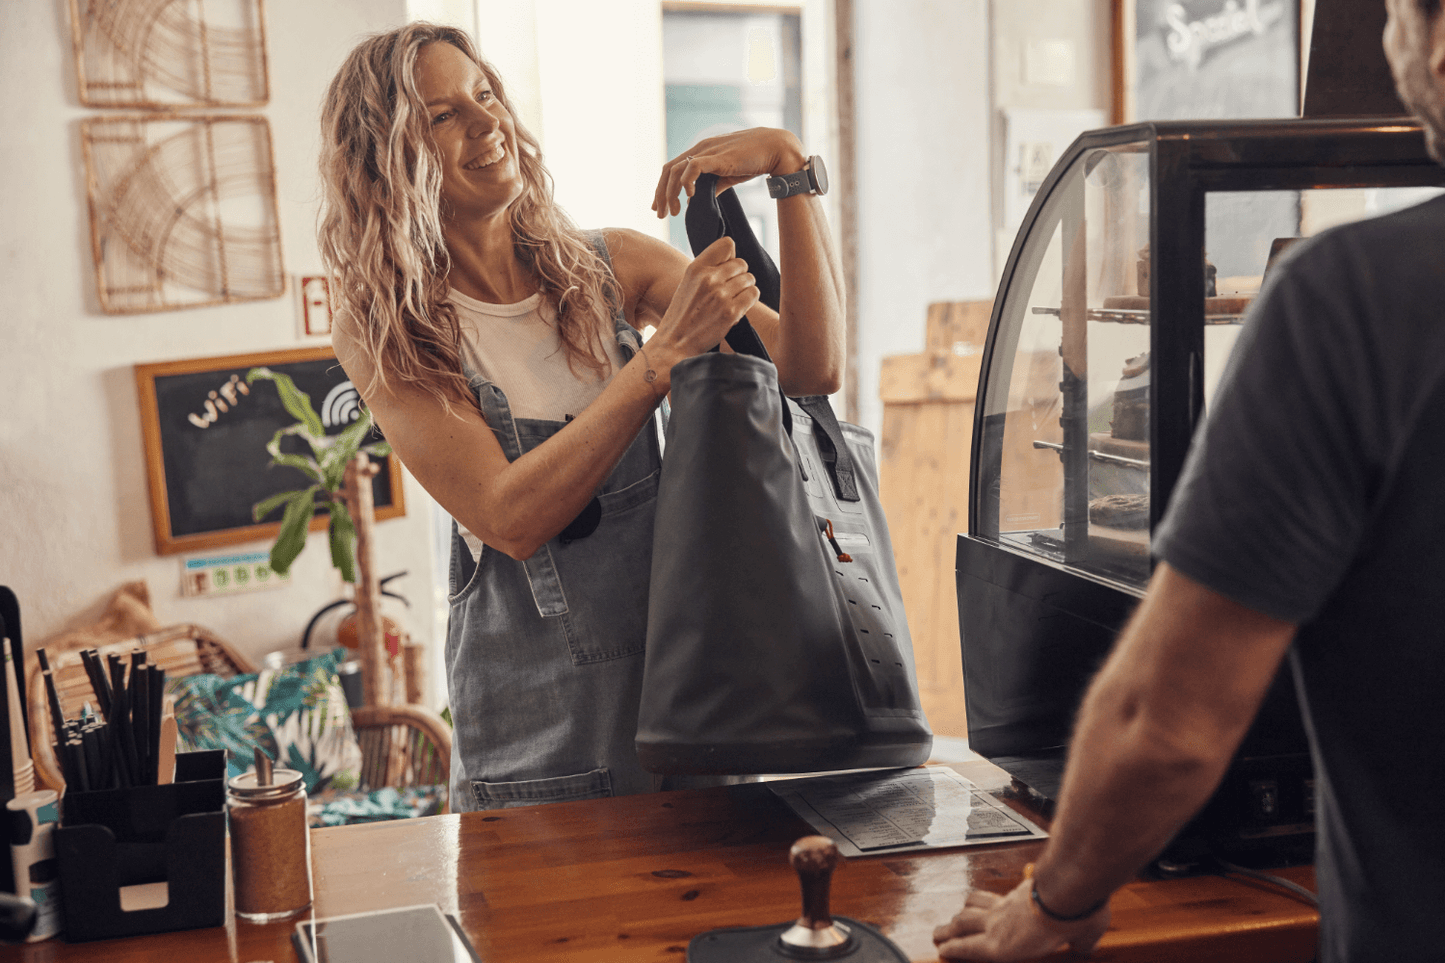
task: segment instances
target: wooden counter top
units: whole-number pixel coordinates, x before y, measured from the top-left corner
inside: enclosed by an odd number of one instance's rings
[[[762,784],[678,792],[316,830],[312,834],[316,918],[432,902],[456,916],[487,963],[681,962],[690,938],[712,928],[780,923],[799,915],[798,884],[785,856],[794,839],[813,832]],[[1316,912],[1278,889],[1244,880],[1205,877],[1133,883],[1114,897],[1114,922],[1092,959],[1103,961],[1168,960],[1307,961],[1315,956]],[[930,931],[959,909],[966,886],[1003,892],[1015,884],[1043,844],[1036,842],[852,859],[840,867],[833,880],[832,911],[872,923],[893,938],[914,961],[936,961]],[[296,921],[258,926],[231,919],[225,927],[74,945],[54,940],[21,948],[0,948],[0,960],[198,963],[296,960],[289,938]],[[953,768],[987,789],[1007,782],[1000,770],[978,761]],[[1280,871],[1288,879],[1313,887],[1311,868]]]

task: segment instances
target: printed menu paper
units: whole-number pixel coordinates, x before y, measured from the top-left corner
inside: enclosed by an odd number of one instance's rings
[[[832,838],[845,856],[871,855],[924,849],[958,847],[1046,837],[1045,831],[948,767],[932,766],[919,769],[858,772],[770,782],[770,789],[821,834]]]

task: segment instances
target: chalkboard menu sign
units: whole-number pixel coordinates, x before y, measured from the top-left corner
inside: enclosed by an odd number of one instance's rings
[[[276,431],[297,421],[283,406],[274,383],[263,380],[247,385],[246,376],[250,368],[263,366],[290,376],[320,415],[327,434],[338,434],[359,416],[361,399],[328,346],[135,366],[143,430],[156,549],[160,555],[198,550],[234,543],[275,538],[280,528],[280,509],[262,525],[253,522],[252,505],[274,494],[309,487],[310,479],[297,469],[272,465],[266,446]],[[377,520],[405,514],[399,466],[394,455],[380,459],[381,470],[372,481]],[[282,450],[310,454],[301,439],[287,438]],[[311,521],[312,531],[326,527],[324,512]]]

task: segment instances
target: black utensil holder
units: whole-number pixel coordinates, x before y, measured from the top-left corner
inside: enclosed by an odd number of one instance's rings
[[[69,943],[222,925],[225,921],[225,753],[221,751],[177,753],[175,780],[172,784],[86,792],[69,792],[62,798],[61,823],[54,831],[63,913],[63,936]],[[169,901],[161,907],[122,910],[121,888],[130,886],[166,882]]]

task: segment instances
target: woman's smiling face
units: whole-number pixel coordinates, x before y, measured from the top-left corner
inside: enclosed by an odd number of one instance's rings
[[[511,115],[494,92],[490,81],[480,67],[455,46],[442,41],[423,46],[417,55],[414,79],[424,105],[442,176],[443,215],[452,221],[502,214],[525,189],[518,160],[515,127]]]

